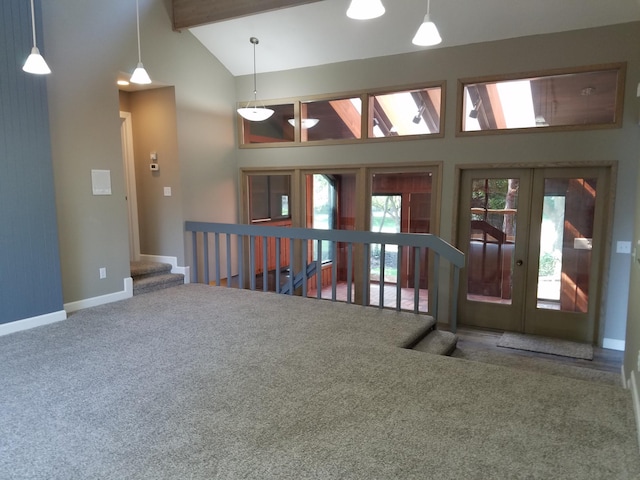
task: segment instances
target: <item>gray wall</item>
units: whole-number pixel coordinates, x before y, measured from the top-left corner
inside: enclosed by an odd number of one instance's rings
[[[46,77],[23,73],[22,66],[32,47],[30,4],[22,0],[3,0],[0,6],[0,56],[0,167],[0,324],[50,313],[62,311],[62,290],[58,249],[58,237],[50,146],[46,85]],[[35,1],[35,8],[38,27],[38,45],[46,59],[48,51],[42,40],[40,1]]]
[[[44,38],[49,46],[47,59],[53,71],[48,81],[52,151],[60,233],[60,248],[64,302],[74,302],[123,291],[125,278],[129,277],[128,219],[125,198],[125,183],[120,138],[119,97],[115,82],[119,72],[131,72],[137,63],[135,2],[131,0],[115,0],[107,2],[87,2],[83,0],[58,0],[43,4]],[[174,87],[177,128],[177,158],[171,159],[176,167],[163,170],[163,182],[183,195],[174,199],[175,207],[163,212],[163,222],[169,222],[175,231],[152,252],[141,252],[184,258],[183,222],[185,218],[235,222],[237,218],[236,202],[226,203],[221,198],[236,198],[236,172],[233,124],[235,89],[232,76],[190,33],[172,32],[168,2],[161,0],[140,0],[142,60],[153,81]],[[112,195],[97,197],[91,194],[90,169],[111,170]],[[99,280],[98,267],[107,267],[107,279]]]
[[[617,193],[613,223],[613,241],[632,239],[635,205],[627,199],[635,197],[639,146],[638,107],[636,99],[636,86],[640,80],[640,57],[637,49],[640,42],[640,22],[616,26],[529,37],[458,47],[425,50],[421,52],[260,75],[258,94],[263,99],[274,99],[443,80],[447,81],[445,131],[445,138],[356,145],[253,149],[243,149],[238,152],[238,167],[308,166],[372,164],[402,162],[444,162],[441,234],[445,239],[452,240],[456,164],[532,164],[574,161],[581,162],[618,161]],[[461,138],[455,136],[455,121],[457,81],[461,78],[628,61],[623,128],[619,129],[581,132],[512,134]],[[609,278],[605,285],[604,338],[624,340],[630,256],[612,252],[609,259]],[[246,101],[252,91],[252,76],[236,78],[238,101]]]
[[[625,379],[630,380],[632,373],[635,377],[636,389],[636,398],[640,399],[640,369],[638,365],[640,357],[640,248],[640,189],[637,189],[635,197],[635,230],[633,240],[633,249],[635,257],[631,267],[629,290],[629,297],[626,336],[626,344],[624,362],[624,373]],[[640,111],[640,99],[638,99],[638,107]],[[640,186],[640,174],[637,181]],[[637,418],[640,412],[636,411]]]

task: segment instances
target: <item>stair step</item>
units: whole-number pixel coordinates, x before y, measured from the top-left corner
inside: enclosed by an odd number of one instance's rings
[[[172,265],[167,263],[143,261],[130,261],[130,269],[131,275],[133,279],[143,278],[159,274],[169,273],[172,269]]]
[[[416,344],[413,348],[415,350],[427,353],[442,355],[451,355],[456,348],[458,337],[454,334],[450,332],[439,330],[433,330]]]
[[[184,284],[184,274],[174,274],[168,273],[133,279],[133,294],[135,295],[140,294]]]

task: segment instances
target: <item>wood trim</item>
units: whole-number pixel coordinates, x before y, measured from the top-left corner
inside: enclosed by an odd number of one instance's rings
[[[320,0],[218,0],[214,1],[208,0],[172,0],[173,24],[173,29],[177,30],[231,19],[294,6],[316,2]]]

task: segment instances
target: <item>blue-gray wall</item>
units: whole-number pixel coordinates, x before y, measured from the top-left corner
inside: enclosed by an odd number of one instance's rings
[[[28,0],[1,0],[0,6],[0,324],[63,310],[58,241],[46,90],[46,78],[24,73],[21,68],[32,47],[30,6]],[[46,59],[40,19],[40,0],[35,0],[38,45]]]

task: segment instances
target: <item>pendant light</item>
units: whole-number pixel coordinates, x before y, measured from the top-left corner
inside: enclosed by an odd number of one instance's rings
[[[319,123],[319,119],[311,118],[302,118],[301,121],[301,128],[304,129],[308,129],[313,127]],[[288,123],[293,126],[295,127],[295,119],[291,118],[292,119],[288,119]]]
[[[259,42],[258,38],[252,36],[249,40],[253,45],[253,63],[254,95],[254,101],[253,106],[250,106],[251,101],[247,103],[246,107],[237,109],[238,114],[247,120],[252,121],[262,121],[267,119],[273,115],[274,110],[261,106],[260,108],[257,104],[256,60],[256,46]]]
[[[349,18],[361,20],[373,19],[382,16],[385,12],[385,8],[380,0],[352,0],[346,14]]]
[[[435,24],[430,20],[430,0],[428,0],[427,11],[422,24],[421,24],[412,41],[413,44],[419,46],[433,46],[442,42],[442,39]]]
[[[152,82],[141,61],[140,33],[139,11],[138,0],[136,0],[136,15],[137,33],[138,55],[138,63],[130,79],[130,83],[141,84],[148,84],[152,83]]]
[[[51,73],[51,71],[43,57],[41,55],[36,45],[36,31],[34,7],[34,1],[31,0],[31,18],[32,24],[33,46],[31,52],[23,66],[23,71],[29,73],[42,75]]]

